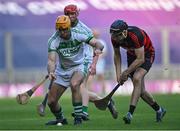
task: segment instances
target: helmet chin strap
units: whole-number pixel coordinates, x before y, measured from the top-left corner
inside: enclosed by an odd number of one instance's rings
[[[124,30],[122,34],[124,37],[125,38],[127,38],[127,33],[128,35],[127,30]]]

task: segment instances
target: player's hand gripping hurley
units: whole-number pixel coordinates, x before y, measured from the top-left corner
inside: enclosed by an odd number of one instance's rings
[[[16,97],[16,99],[18,103],[23,105],[28,103],[29,100],[33,93],[47,80],[49,76],[47,74],[44,79],[39,82],[39,83],[34,86],[29,90],[24,93],[20,94],[19,93]]]

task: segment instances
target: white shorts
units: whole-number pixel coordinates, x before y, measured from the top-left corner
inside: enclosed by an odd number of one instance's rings
[[[73,67],[68,69],[64,69],[60,67],[62,66],[57,66],[56,70],[55,71],[56,76],[56,80],[54,81],[55,83],[63,86],[67,88],[70,87],[70,80],[74,72],[79,71],[83,73],[84,75],[84,77],[86,77],[88,73],[89,68],[91,63],[86,61],[84,63]]]

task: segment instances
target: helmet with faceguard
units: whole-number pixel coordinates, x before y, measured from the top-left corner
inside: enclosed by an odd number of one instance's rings
[[[68,16],[62,15],[63,16],[58,16],[56,20],[56,30],[65,29],[70,29],[71,25],[71,22]]]
[[[123,32],[123,31],[128,29],[128,27],[127,23],[122,20],[115,20],[111,25],[110,29],[110,33],[113,34],[117,34],[121,32]]]

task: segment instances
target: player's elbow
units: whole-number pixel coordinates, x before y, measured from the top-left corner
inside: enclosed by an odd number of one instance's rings
[[[98,44],[97,48],[102,51],[103,51],[104,47],[104,45],[100,42],[98,40],[97,46]]]

